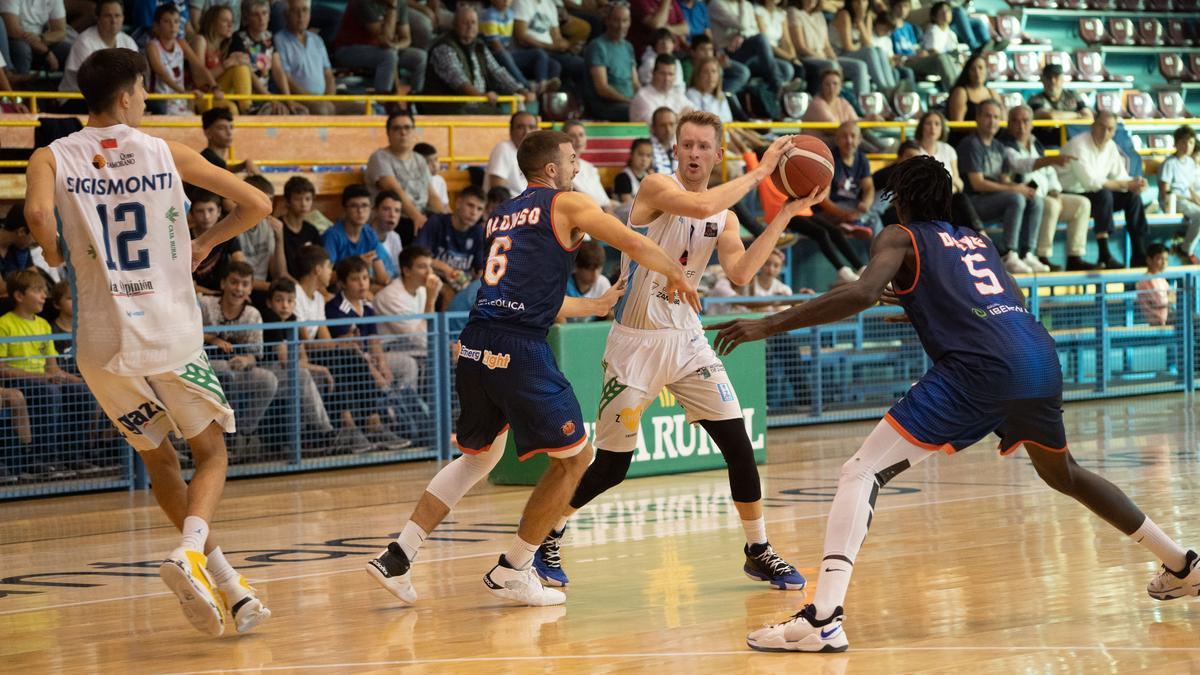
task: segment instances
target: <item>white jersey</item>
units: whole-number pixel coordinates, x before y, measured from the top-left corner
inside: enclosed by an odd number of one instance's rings
[[[627,282],[627,290],[616,309],[615,320],[626,327],[638,329],[701,329],[699,318],[691,306],[681,302],[668,302],[664,289],[667,281],[663,275],[640,266],[627,255],[622,255],[622,276]],[[717,241],[725,226],[728,210],[702,218],[696,218],[664,213],[647,225],[639,226],[629,222],[630,227],[643,233],[670,255],[677,258],[684,269],[690,286],[695,289],[712,256]],[[678,178],[671,176],[676,183],[683,187]]]
[[[50,144],[57,164],[55,200],[74,299],[78,357],[120,376],[150,375],[171,371],[188,363],[202,346],[202,323],[191,274],[192,254],[182,182],[166,142],[135,129],[120,124],[105,128],[88,127]]]

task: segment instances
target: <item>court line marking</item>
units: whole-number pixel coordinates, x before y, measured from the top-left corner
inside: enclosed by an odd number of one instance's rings
[[[776,655],[747,650],[690,651],[686,652],[612,653],[577,655],[546,655],[397,660],[316,664],[273,665],[248,668],[230,668],[194,671],[179,671],[172,675],[203,675],[232,672],[252,672],[290,670],[314,670],[468,663],[522,662],[533,661],[583,661],[603,659],[664,658],[763,655],[763,658],[787,658]],[[1200,647],[1150,647],[1110,646],[1099,645],[1027,646],[909,646],[856,648],[845,654],[825,654],[820,662],[814,659],[814,664],[821,663],[826,659],[848,658],[857,653],[1003,652],[1008,653],[1026,653],[1070,651],[1143,653],[1148,652],[1200,653]]]
[[[111,602],[172,595],[169,591],[96,599],[36,607],[0,611],[0,616],[46,611]],[[938,505],[959,502],[1042,493],[1050,489],[1044,486],[1040,486],[1035,489],[1017,492],[1000,492],[995,494],[971,496],[898,505],[885,508],[877,508],[876,513]],[[351,568],[329,570],[271,578],[253,578],[249,580],[255,584],[263,584],[308,578],[330,576],[361,571],[362,566]],[[414,565],[496,556],[500,551],[491,551],[432,559],[414,560]],[[820,513],[768,519],[765,523],[781,523],[826,518],[828,513]],[[628,541],[640,541],[681,536],[672,534],[664,536],[644,537]],[[727,526],[720,529],[736,529],[736,526]]]

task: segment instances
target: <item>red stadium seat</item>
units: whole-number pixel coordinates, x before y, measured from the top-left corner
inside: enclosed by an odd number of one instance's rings
[[[1183,96],[1179,91],[1169,90],[1160,90],[1157,95],[1158,110],[1162,117],[1170,119],[1187,117]]]
[[[1131,12],[1140,12],[1145,10],[1145,8],[1143,0],[1118,0],[1117,5],[1119,10]]]
[[[788,92],[783,95],[782,103],[786,117],[790,119],[802,119],[811,102],[811,96],[806,92]]]
[[[1019,16],[1006,12],[1002,12],[995,16],[996,33],[1002,39],[1007,41],[1011,44],[1018,44],[1022,42],[1023,34],[1022,22]]]
[[[1109,111],[1119,116],[1122,114],[1121,93],[1116,91],[1101,91],[1096,93],[1096,99],[1095,108],[1097,112],[1104,111]]]
[[[949,94],[946,92],[936,92],[929,95],[928,103],[930,109],[944,109],[949,99]]]
[[[1178,18],[1172,18],[1167,20],[1166,33],[1166,43],[1172,46],[1189,46],[1194,42],[1187,37],[1187,33],[1186,26],[1183,20]]]
[[[1014,57],[1015,64],[1014,69],[1015,79],[1029,81],[1039,81],[1042,68],[1042,54],[1034,52],[1015,52]]]
[[[877,116],[885,116],[889,113],[886,97],[881,92],[872,92],[860,96],[860,105],[862,109],[864,117]]]
[[[1187,58],[1188,72],[1189,78],[1193,81],[1200,81],[1200,53],[1190,53]]]
[[[1007,81],[1010,77],[1010,66],[1007,52],[990,51],[986,53],[987,75],[989,81]]]
[[[1045,65],[1054,64],[1060,66],[1063,72],[1065,81],[1072,81],[1076,76],[1074,63],[1069,52],[1065,51],[1053,51],[1045,53]]]
[[[1013,108],[1024,104],[1025,102],[1024,98],[1020,92],[1009,92],[1001,95],[1001,101],[1007,111]]]
[[[1088,0],[1087,4],[1089,9],[1100,11],[1114,11],[1116,8],[1115,0]]]
[[[1148,136],[1148,146],[1152,149],[1169,149],[1173,148],[1173,139],[1171,135],[1156,134]]]
[[[1144,17],[1137,20],[1137,35],[1138,43],[1144,46],[1161,46],[1163,42],[1163,26],[1157,19]]]
[[[582,117],[583,110],[579,98],[574,94],[563,91],[549,92],[542,94],[539,101],[541,116],[544,121],[561,122]]]
[[[1105,32],[1103,23],[1101,19],[1093,17],[1079,18],[1078,29],[1080,37],[1089,45],[1101,44],[1105,37]]]
[[[1150,119],[1155,117],[1156,109],[1154,99],[1147,93],[1139,91],[1131,91],[1126,96],[1126,109],[1129,116],[1138,119]]]
[[[1115,45],[1131,46],[1135,44],[1136,31],[1133,22],[1127,18],[1114,17],[1109,19],[1108,24],[1108,29],[1109,43]]]
[[[907,120],[917,116],[923,112],[920,95],[916,92],[908,91],[896,93],[893,98],[892,105],[898,120]]]
[[[1158,60],[1160,73],[1167,81],[1177,82],[1185,78],[1186,70],[1184,60],[1179,54],[1173,53],[1161,53]]]

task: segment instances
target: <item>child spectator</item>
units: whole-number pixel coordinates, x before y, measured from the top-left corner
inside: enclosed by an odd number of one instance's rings
[[[638,77],[640,84],[644,87],[650,84],[657,57],[662,54],[674,56],[676,37],[668,28],[659,28],[654,33],[654,41],[652,45],[647,45],[640,58],[640,63],[638,67]],[[685,90],[685,82],[682,64],[677,64],[671,85],[671,89],[682,95]]]
[[[574,271],[568,278],[566,293],[566,297],[599,298],[610,289],[612,284],[602,273],[606,258],[602,245],[595,241],[585,241],[580,245],[576,257]],[[574,317],[565,320],[571,322],[580,322],[596,320],[611,320],[612,312],[602,317]]]
[[[219,288],[230,261],[246,261],[237,237],[213,247],[208,256],[194,268],[193,277],[198,294],[216,296],[221,295]],[[201,235],[217,224],[221,216],[221,197],[204,189],[193,190],[189,219],[193,240]]]
[[[625,167],[614,179],[613,192],[620,203],[631,203],[637,195],[640,183],[650,172],[653,157],[651,141],[647,138],[638,138],[631,143],[629,156]]]
[[[322,238],[319,229],[305,218],[312,210],[315,188],[311,181],[301,176],[293,176],[284,185],[284,198],[285,212],[281,220],[284,226],[283,233],[284,255],[287,274],[297,281],[301,278],[298,264],[301,251],[308,245],[322,247]]]
[[[486,195],[485,216],[490,214],[501,204],[511,199],[513,194],[507,187],[499,186],[488,189]]]
[[[3,222],[3,226],[0,230],[0,295],[4,294],[4,280],[11,274],[28,268],[34,265],[32,251],[34,240],[28,227],[23,214],[23,202],[19,202],[11,207]]]
[[[1175,294],[1167,280],[1159,276],[1166,269],[1168,262],[1168,252],[1161,243],[1152,243],[1147,248],[1147,278],[1137,282],[1135,286],[1138,293],[1137,300],[1143,318],[1151,326],[1164,326],[1168,324],[1175,302]]]
[[[254,271],[253,289],[256,295],[261,296],[269,286],[269,281],[283,276],[286,270],[285,248],[283,242],[283,223],[278,219],[270,215],[238,236],[238,242],[246,261]],[[260,175],[246,177],[245,182],[260,190],[269,197],[274,198],[274,188],[270,181]]]
[[[383,405],[384,396],[392,388],[393,376],[384,358],[381,340],[377,338],[377,323],[363,323],[329,326],[335,347],[320,353],[335,377],[335,388],[329,402],[340,417],[341,428],[334,446],[361,453],[373,445],[396,449],[411,446],[411,441],[396,436],[383,425],[382,416],[386,411]],[[326,319],[367,318],[375,316],[374,308],[366,299],[370,284],[368,263],[357,255],[340,260],[335,270],[341,291],[325,304]],[[360,421],[365,427],[365,436],[359,425]]]
[[[263,334],[261,330],[230,330],[204,333],[204,343],[216,348],[207,350],[212,368],[224,385],[231,404],[237,414],[238,430],[231,449],[243,461],[262,450],[257,435],[259,425],[266,411],[274,399],[278,386],[277,376],[272,372],[259,366],[258,361],[263,355]],[[262,316],[250,302],[253,283],[253,269],[244,261],[230,261],[220,282],[221,296],[201,296],[199,300],[203,322],[207,326],[249,325],[262,323]]]
[[[368,226],[371,214],[371,198],[369,189],[360,183],[346,186],[342,195],[343,217],[323,234],[322,242],[334,265],[351,256],[357,256],[367,263],[374,284],[378,289],[387,284],[396,274],[395,263],[390,260],[374,229]]]
[[[387,256],[387,260],[395,266],[399,256],[404,247],[397,231],[402,215],[402,201],[399,195],[390,190],[383,190],[377,194],[374,200],[374,208],[371,225]]]
[[[213,90],[217,85],[211,74],[199,63],[193,50],[182,40],[180,11],[174,4],[164,4],[155,9],[152,38],[145,47],[151,75],[148,90],[152,93],[168,94],[175,93],[193,93],[199,96],[203,90]],[[192,113],[191,101],[185,99],[172,99],[160,102],[147,102],[148,111],[170,115],[187,115]],[[192,66],[192,71],[197,79],[197,89],[188,89],[186,75],[188,66]]]
[[[1192,156],[1196,144],[1195,133],[1190,126],[1180,126],[1174,133],[1175,153],[1162,164],[1159,174],[1159,186],[1161,205],[1165,213],[1183,213],[1187,228],[1182,246],[1181,254],[1189,263],[1194,264],[1200,261],[1195,254],[1197,242],[1200,237],[1200,170]]]
[[[398,317],[432,313],[443,283],[432,271],[432,253],[422,246],[414,245],[403,250],[399,257],[400,275],[377,293],[373,305],[379,315]],[[422,319],[403,319],[379,324],[380,331],[393,337],[385,341],[385,359],[396,378],[397,385],[415,387],[420,368],[427,356],[427,322]]]
[[[199,153],[211,163],[219,167],[234,173],[245,173],[249,175],[257,175],[261,173],[253,161],[248,159],[230,165],[229,160],[233,143],[234,117],[232,112],[229,108],[217,107],[204,112],[201,117],[202,127],[207,143],[206,148]]]
[[[300,423],[316,431],[318,438],[333,438],[333,429],[324,404],[321,388],[328,392],[333,389],[334,383],[329,369],[311,362],[304,345],[298,342],[295,346],[298,353],[298,388],[300,393],[301,413]],[[263,330],[264,349],[261,361],[263,366],[271,370],[277,378],[280,392],[290,392],[289,366],[290,330],[286,328],[274,328]],[[298,321],[295,311],[297,297],[297,285],[292,279],[280,278],[272,282],[267,292],[266,305],[261,312],[264,324]]]
[[[430,185],[434,192],[439,198],[442,204],[449,205],[448,188],[445,179],[440,173],[442,168],[438,158],[437,149],[429,143],[421,142],[413,146],[413,151],[424,158],[428,164],[430,176]]]
[[[434,269],[446,284],[442,291],[446,304],[451,301],[456,293],[464,289],[472,279],[480,275],[484,267],[486,254],[486,243],[481,220],[484,213],[485,201],[482,191],[474,186],[468,186],[459,193],[453,214],[432,214],[418,235],[416,242],[432,252]]]
[[[326,296],[324,291],[330,285],[333,269],[328,254],[322,246],[307,246],[299,252],[296,267],[297,276],[295,310],[296,320],[303,322],[322,322],[326,319],[325,314]],[[299,329],[300,337],[305,340],[315,339],[326,341],[331,337],[327,326],[303,327]]]
[[[27,404],[21,391],[16,389],[0,387],[0,409],[9,411],[9,426],[16,439],[17,443],[14,447],[10,445],[9,449],[13,456],[27,456],[33,453],[30,447],[33,438]],[[18,481],[18,476],[12,472],[4,461],[0,461],[0,485],[11,484]]]

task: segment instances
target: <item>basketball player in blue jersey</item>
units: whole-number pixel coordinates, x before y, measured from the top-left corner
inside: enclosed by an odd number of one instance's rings
[[[842,320],[876,304],[890,283],[934,366],[889,411],[842,470],[828,520],[820,578],[813,602],[785,621],[749,634],[748,646],[761,651],[840,652],[849,647],[843,623],[843,604],[856,557],[867,533],[878,490],[894,477],[940,450],[951,453],[971,445],[993,432],[1000,437],[1000,454],[1010,454],[1023,444],[1039,476],[1052,488],[1071,497],[1155,555],[1164,565],[1146,588],[1153,599],[1164,600],[1200,594],[1198,554],[1175,543],[1118,488],[1075,462],[1068,450],[1062,418],[1062,377],[1053,339],[1026,308],[1023,293],[1007,273],[992,242],[968,228],[949,224],[951,180],[943,165],[931,157],[917,157],[898,166],[888,185],[902,224],[887,226],[873,242],[870,262],[858,281],[841,286],[806,304],[757,320],[737,320],[722,324],[715,345],[724,354],[743,343],[795,329]]]
[[[580,408],[568,381],[559,370],[545,338],[556,317],[562,313],[567,280],[574,267],[574,252],[586,234],[618,248],[642,265],[665,277],[664,294],[699,311],[699,298],[686,277],[684,268],[654,243],[601,211],[590,197],[570,190],[579,164],[569,136],[557,131],[538,131],[526,136],[518,151],[518,164],[530,185],[524,192],[499,206],[486,221],[488,256],[475,305],[462,335],[455,380],[462,410],[457,424],[457,442],[463,454],[435,475],[397,540],[367,566],[368,573],[389,592],[408,604],[416,599],[409,568],[423,540],[474,484],[488,474],[498,461],[511,431],[521,460],[538,453],[547,453],[551,464],[529,498],[512,544],[482,581],[493,595],[528,606],[562,605],[566,594],[543,586],[532,569],[532,557],[565,506],[592,457]]]
[[[90,113],[87,127],[34,152],[27,171],[26,219],[50,266],[66,263],[76,308],[75,343],[77,367],[100,406],[145,463],[156,502],[182,534],[180,545],[159,565],[160,576],[177,597],[191,625],[213,637],[224,633],[226,610],[235,618],[238,633],[249,630],[271,616],[252,587],[232,568],[208,531],[223,490],[227,463],[224,434],[234,432],[234,414],[204,353],[201,318],[191,274],[216,245],[240,234],[269,214],[272,203],[259,191],[213,165],[187,146],[155,138],[138,130],[145,108],[145,58],[135,51],[119,48],[95,51],[81,65],[77,78]],[[193,241],[188,237],[184,180],[230,199],[237,205],[229,215]],[[186,439],[196,467],[190,485],[183,480],[178,456],[168,436],[173,433]]]

